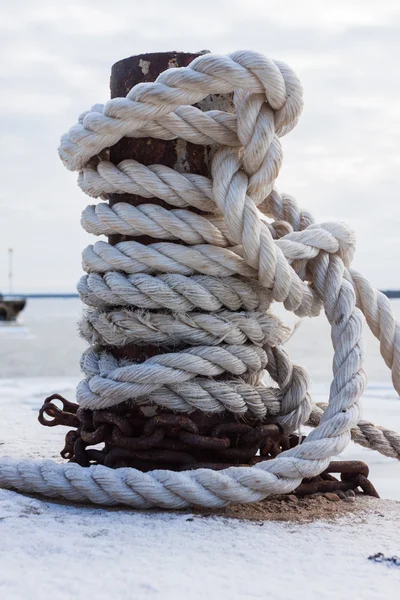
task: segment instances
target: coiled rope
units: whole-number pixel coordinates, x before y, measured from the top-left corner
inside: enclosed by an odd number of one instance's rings
[[[101,240],[83,251],[84,275],[77,286],[82,299],[89,307],[81,323],[82,334],[92,345],[80,361],[85,378],[78,386],[77,397],[81,406],[97,410],[128,400],[141,406],[154,404],[187,413],[194,409],[273,418],[290,433],[306,422],[316,427],[301,444],[253,467],[231,467],[221,471],[204,469],[182,472],[159,470],[146,473],[130,468],[113,470],[99,465],[88,468],[49,461],[0,460],[0,486],[107,505],[121,503],[140,508],[155,506],[177,508],[193,504],[219,508],[231,502],[251,502],[295,489],[304,477],[315,477],[327,467],[332,456],[339,454],[352,438],[389,456],[399,457],[399,435],[360,420],[359,400],[365,386],[362,341],[362,313],[381,346],[381,353],[392,374],[394,388],[400,393],[400,328],[393,315],[389,301],[350,267],[355,247],[355,234],[343,223],[315,224],[310,213],[300,210],[295,200],[273,188],[282,162],[280,138],[296,126],[302,109],[302,87],[289,66],[252,52],[236,52],[228,56],[202,55],[185,68],[167,69],[154,82],[136,85],[128,95],[91,108],[61,140],[60,156],[68,170],[79,171],[79,185],[90,197],[107,199],[108,194],[134,193],[145,198],[158,197],[176,208],[169,211],[149,203],[134,207],[122,202],[111,207],[105,203],[87,207],[82,214],[82,227],[96,235],[147,235],[163,240],[146,246],[132,240],[112,246]],[[331,325],[334,350],[333,377],[327,409],[312,408],[305,369],[293,364],[281,346],[289,331],[268,310],[272,301],[282,302],[286,308],[300,316],[316,316],[322,306]],[[184,140],[199,144],[219,144],[212,163],[212,179],[193,174],[182,174],[161,165],[145,166],[131,159],[113,166],[102,152],[125,136]],[[187,344],[183,351],[158,354],[139,364],[116,358],[107,347],[129,344],[168,343]],[[192,106],[211,94],[233,93],[235,115],[216,110],[204,112]],[[278,387],[269,389],[261,382],[265,368]],[[237,378],[218,381],[212,378],[224,372]],[[207,213],[200,217],[186,208],[195,207]],[[186,246],[174,243],[182,239]]]

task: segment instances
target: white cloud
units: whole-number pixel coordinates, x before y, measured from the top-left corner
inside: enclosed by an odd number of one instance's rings
[[[268,1],[264,0],[246,0],[246,8],[250,13],[254,12],[259,13],[265,11],[270,15],[272,20],[283,27],[294,28],[316,26],[328,31],[337,32],[344,31],[350,26],[388,25],[396,12],[396,6],[394,0],[383,0],[379,2],[364,0],[301,0],[301,2],[283,2],[279,0]],[[239,0],[235,5],[243,7],[244,3]]]
[[[283,140],[284,163],[278,183],[279,188],[297,197],[300,204],[313,212],[318,220],[334,219],[347,220],[357,230],[358,248],[355,264],[379,287],[400,286],[397,277],[400,216],[399,190],[400,82],[397,59],[400,54],[400,7],[397,2],[382,0],[378,3],[366,0],[242,0],[204,1],[196,5],[183,0],[140,2],[132,0],[70,2],[66,0],[16,0],[3,4],[0,26],[0,137],[1,184],[0,189],[0,289],[7,286],[6,252],[9,246],[15,247],[16,285],[22,290],[73,290],[80,273],[80,250],[92,240],[79,228],[80,213],[88,201],[75,185],[75,176],[64,170],[57,156],[59,136],[74,123],[79,113],[95,103],[107,101],[110,69],[113,62],[133,54],[174,49],[194,51],[206,48],[221,53],[243,48],[253,49],[288,62],[299,74],[305,90],[305,109],[297,128]]]

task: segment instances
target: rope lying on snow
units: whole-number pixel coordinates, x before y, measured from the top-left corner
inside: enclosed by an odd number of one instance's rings
[[[303,443],[253,467],[231,467],[219,472],[203,469],[185,472],[153,471],[146,473],[133,469],[83,468],[74,464],[60,465],[50,461],[0,460],[0,486],[110,505],[122,502],[139,508],[157,506],[173,508],[191,505],[222,506],[232,502],[250,502],[295,489],[304,477],[315,477],[327,467],[331,457],[343,451],[351,437],[390,456],[398,457],[399,435],[360,421],[359,400],[365,385],[362,344],[362,312],[375,336],[380,340],[382,356],[391,370],[395,390],[400,391],[400,326],[395,320],[388,300],[350,267],[355,247],[354,233],[342,223],[315,224],[309,212],[300,211],[294,198],[279,194],[273,186],[283,160],[279,138],[295,127],[302,109],[302,88],[290,67],[252,52],[237,52],[228,56],[202,55],[187,67],[166,70],[152,83],[136,85],[128,95],[91,108],[61,140],[60,155],[67,169],[79,171],[79,185],[88,195],[105,199],[109,193],[132,193],[148,198],[157,197],[177,208],[169,211],[151,204],[134,207],[121,202],[112,207],[102,203],[86,208],[81,219],[84,229],[97,235],[147,235],[166,240],[146,246],[137,242],[122,242],[114,246],[100,241],[83,251],[83,266],[87,273],[77,285],[82,299],[89,307],[81,323],[82,334],[95,345],[84,354],[81,365],[86,377],[78,386],[78,401],[84,408],[99,409],[127,400],[141,406],[154,404],[180,411],[230,412],[275,420],[289,433],[310,420],[317,427]],[[287,329],[267,311],[273,299],[300,316],[316,316],[322,304],[331,326],[334,350],[333,375],[329,404],[324,412],[311,408],[306,371],[293,363],[280,346],[287,336]],[[198,144],[220,144],[212,163],[212,180],[195,174],[182,174],[161,165],[146,166],[129,159],[116,166],[104,159],[103,151],[124,137],[178,138]],[[159,354],[139,364],[116,358],[108,348],[129,343],[167,343],[189,344],[183,351]],[[204,112],[192,106],[209,95],[234,92],[235,115],[217,111]],[[261,380],[265,368],[279,388],[267,388]],[[226,372],[242,379],[217,381],[212,377]],[[193,206],[206,212],[202,217],[186,209]],[[185,246],[173,242],[183,239]]]

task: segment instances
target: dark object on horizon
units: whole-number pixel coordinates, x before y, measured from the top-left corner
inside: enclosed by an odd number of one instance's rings
[[[400,298],[400,290],[382,290],[382,293],[385,295],[389,298]]]
[[[18,315],[24,308],[26,304],[26,298],[22,296],[17,296],[12,294],[13,288],[13,248],[8,248],[8,269],[9,291],[9,295],[5,298],[0,292],[0,321],[15,321]]]
[[[18,315],[24,308],[26,304],[26,299],[22,297],[4,298],[0,293],[0,321],[15,321]]]

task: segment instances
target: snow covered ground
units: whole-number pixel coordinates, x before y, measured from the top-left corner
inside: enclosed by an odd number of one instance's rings
[[[0,490],[0,599],[5,600],[81,600],[88,598],[96,600],[159,599],[171,600],[212,598],[289,600],[294,597],[315,599],[358,598],[365,600],[397,598],[400,582],[400,568],[370,562],[368,556],[382,551],[387,556],[400,555],[400,502],[368,500],[365,507],[358,503],[356,512],[336,520],[311,523],[243,521],[219,516],[193,514],[189,511],[176,513],[160,511],[136,512],[124,509],[103,509],[95,507],[80,507],[23,496],[11,491]],[[73,399],[74,378],[34,378],[0,380],[0,413],[2,418],[0,455],[57,458],[66,429],[62,428],[42,428],[37,422],[37,411],[45,396],[55,391]],[[371,468],[371,479],[384,498],[400,499],[400,463],[352,445],[344,455],[367,461]],[[400,404],[391,391],[370,387],[364,399],[364,417],[400,431]],[[314,389],[314,400],[326,399],[324,385]]]
[[[400,586],[400,568],[370,562],[367,557],[380,551],[389,556],[400,555],[400,472],[400,463],[351,444],[343,455],[369,463],[372,481],[385,501],[356,502],[356,511],[334,520],[305,523],[295,519],[291,522],[245,521],[218,516],[204,516],[187,511],[178,513],[159,511],[141,513],[123,509],[103,509],[96,507],[80,507],[24,496],[0,489],[0,600],[141,600],[254,599],[291,600],[295,598],[357,600],[397,599]],[[59,459],[66,428],[43,428],[37,421],[38,410],[46,396],[56,391],[72,401],[79,376],[79,356],[85,345],[75,332],[81,306],[77,300],[66,301],[30,301],[24,314],[26,327],[0,329],[0,456]],[[314,381],[312,392],[314,401],[327,401],[332,356],[328,324],[322,318],[303,322],[299,330],[288,343],[288,350],[293,359],[306,367]],[[367,333],[367,369],[371,382],[363,398],[363,418],[400,431],[400,401],[390,385],[390,378],[381,358],[376,341]],[[327,502],[326,512],[333,513],[338,507]],[[398,301],[394,308],[400,317],[400,305]]]
[[[0,597],[4,600],[49,600],[92,599],[101,600],[156,599],[169,600],[215,598],[234,600],[238,599],[261,599],[288,600],[296,597],[328,600],[345,599],[376,600],[397,598],[400,584],[400,568],[370,562],[368,556],[380,551],[389,556],[400,553],[399,527],[400,523],[400,506],[389,501],[375,505],[372,513],[348,517],[332,523],[320,522],[305,524],[266,522],[247,522],[210,516],[205,517],[184,513],[149,512],[139,513],[126,510],[107,510],[96,508],[79,508],[27,498],[9,491],[0,491],[0,526],[1,538],[0,561]]]

